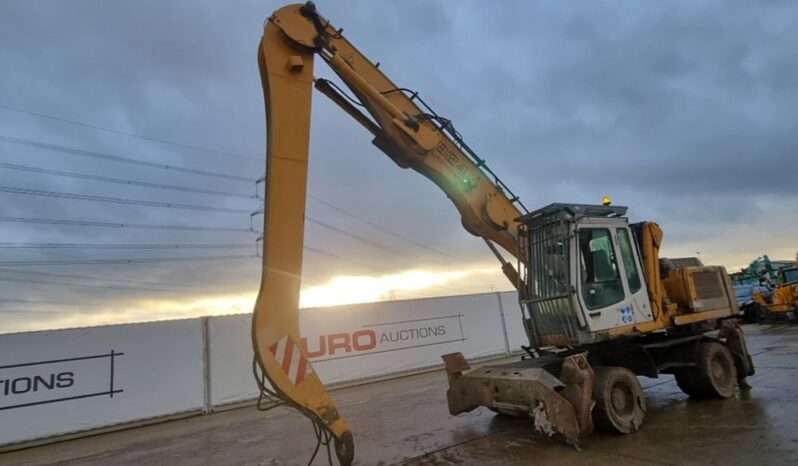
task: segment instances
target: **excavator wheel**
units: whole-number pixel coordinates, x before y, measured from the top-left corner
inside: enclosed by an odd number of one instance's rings
[[[697,382],[695,381],[697,370],[693,367],[688,367],[684,368],[680,368],[674,372],[675,379],[678,386],[683,392],[693,398],[702,398],[702,392],[699,390]]]
[[[593,419],[597,427],[608,432],[624,434],[629,434],[639,430],[642,425],[646,411],[646,398],[639,381],[636,375],[628,369],[621,367],[605,366],[593,367],[595,373],[592,391],[593,399],[596,403],[593,412]]]
[[[737,382],[737,373],[733,357],[728,348],[720,343],[714,342],[705,342],[701,344],[695,367],[684,368],[676,371],[675,376],[678,385],[683,392],[694,398],[728,398],[734,395]]]

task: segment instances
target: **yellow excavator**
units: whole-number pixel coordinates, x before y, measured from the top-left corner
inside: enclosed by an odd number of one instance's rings
[[[759,289],[754,291],[752,295],[756,307],[750,307],[745,312],[755,312],[756,318],[760,323],[770,323],[787,322],[794,323],[798,322],[798,266],[790,266],[779,269],[779,281],[773,289],[769,297],[765,297],[764,293]]]
[[[531,416],[538,431],[559,436],[574,444],[593,429],[593,424],[622,434],[639,430],[647,408],[637,375],[656,377],[662,373],[674,374],[680,387],[693,397],[730,397],[754,370],[742,331],[732,318],[740,314],[725,269],[701,264],[697,259],[659,259],[662,231],[653,221],[629,225],[625,207],[610,205],[553,204],[531,212],[466,143],[450,121],[434,112],[417,93],[396,85],[309,3],[280,7],[266,22],[258,56],[266,106],[267,130],[262,280],[252,322],[254,367],[261,389],[309,417],[323,442],[333,442],[339,462],[348,466],[354,459],[354,436],[300,345],[299,306],[310,127],[311,94],[314,86],[372,134],[374,144],[402,168],[410,168],[433,181],[449,198],[460,213],[465,230],[482,239],[499,260],[503,272],[518,291],[524,327],[530,343],[523,358],[515,363],[472,369],[461,353],[442,356],[449,381],[447,400],[450,413],[456,414],[484,406],[498,413]],[[336,73],[349,92],[327,80],[314,77],[314,59],[317,55]]]

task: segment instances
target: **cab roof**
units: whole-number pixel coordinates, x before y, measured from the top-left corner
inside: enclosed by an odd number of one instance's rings
[[[524,222],[540,217],[547,216],[556,216],[568,220],[577,220],[584,217],[611,218],[623,217],[626,213],[628,208],[624,206],[613,206],[582,204],[553,203],[517,218],[519,221]]]

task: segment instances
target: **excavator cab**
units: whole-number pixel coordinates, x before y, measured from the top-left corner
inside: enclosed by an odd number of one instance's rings
[[[788,285],[794,285],[798,284],[798,267],[790,267],[781,269],[782,278],[783,284]]]
[[[625,215],[627,208],[619,206],[568,204],[552,204],[520,217],[519,231],[521,283],[519,296],[524,314],[524,324],[531,346],[538,348],[549,346],[571,346],[595,342],[601,333],[611,329],[652,321],[652,315],[646,283],[642,271],[640,255],[627,219]]]

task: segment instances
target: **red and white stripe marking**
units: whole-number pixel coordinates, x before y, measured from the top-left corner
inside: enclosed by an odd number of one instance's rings
[[[276,359],[284,372],[289,378],[294,385],[296,385],[312,374],[313,370],[306,357],[302,354],[300,349],[288,335],[286,335],[275,343],[269,348],[271,353]]]

